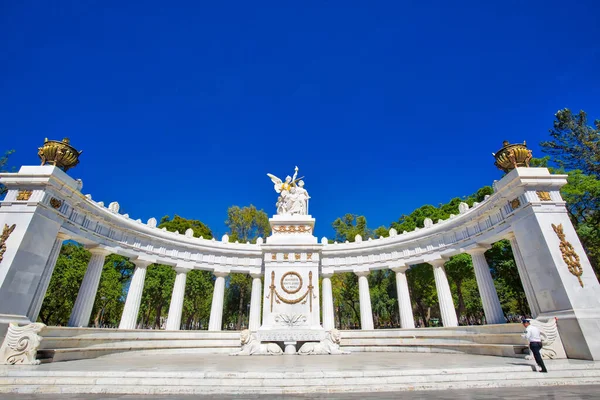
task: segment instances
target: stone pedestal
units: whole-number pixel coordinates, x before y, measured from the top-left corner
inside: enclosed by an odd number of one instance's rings
[[[593,360],[600,360],[600,285],[567,213],[564,202],[560,194],[560,187],[567,183],[565,175],[551,175],[546,168],[518,168],[513,170],[497,183],[497,190],[503,192],[506,201],[503,211],[513,217],[511,243],[521,278],[532,312],[539,319],[558,318],[558,330],[568,357]]]
[[[264,254],[265,287],[263,293],[263,321],[258,333],[275,332],[288,332],[291,336],[285,340],[277,340],[281,342],[288,341],[290,345],[296,340],[292,333],[302,331],[323,331],[320,322],[319,267],[320,246],[317,242],[317,238],[313,236],[314,219],[306,215],[283,216],[277,215],[270,219],[272,234],[263,246]],[[291,348],[286,350],[291,353]]]

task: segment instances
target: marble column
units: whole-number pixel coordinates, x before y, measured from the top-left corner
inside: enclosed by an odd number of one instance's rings
[[[34,323],[37,321],[51,278],[64,241],[68,239],[68,236],[62,233],[59,233],[55,240],[38,285],[32,302],[28,311],[27,316],[30,321]]]
[[[517,267],[519,275],[521,280],[531,313],[531,317],[536,318],[540,312],[540,308],[537,301],[530,278],[529,277],[519,246],[514,233],[511,233],[509,238],[513,254]]]
[[[327,274],[323,273],[322,276],[322,288],[323,298],[322,302],[323,306],[322,310],[323,320],[323,327],[327,332],[335,328],[334,321],[334,309],[331,278],[334,275],[331,273]]]
[[[433,267],[433,269],[439,304],[442,321],[444,327],[454,327],[458,326],[458,321],[449,284],[444,267],[445,260],[441,259],[429,262]]]
[[[496,324],[505,323],[506,321],[497,293],[489,267],[484,255],[485,251],[490,247],[479,247],[468,251],[472,258],[478,288],[486,318],[487,324]]]
[[[68,324],[69,327],[86,327],[88,326],[98,287],[106,256],[109,254],[105,249],[97,248],[89,249],[92,255],[77,296]]]
[[[219,272],[215,271],[214,274],[216,276],[211,307],[211,311],[208,329],[210,331],[222,331],[222,321],[224,301],[225,277],[229,274],[226,272]]]
[[[401,328],[407,329],[408,328],[415,328],[412,306],[406,274],[407,267],[393,268],[396,274],[396,281]]]
[[[361,330],[373,330],[374,328],[369,286],[367,277],[370,271],[358,271],[360,272],[355,272],[358,277],[359,289],[360,312],[361,322]]]
[[[186,280],[189,269],[187,268],[174,268],[177,274],[175,279],[168,315],[166,326],[166,330],[180,330],[183,304],[185,294]]]
[[[251,299],[249,319],[248,329],[251,331],[256,331],[260,328],[261,306],[262,290],[261,273],[257,274],[251,274],[252,280],[252,286]]]
[[[150,261],[140,260],[134,260],[135,268],[128,292],[121,320],[119,325],[119,329],[135,329],[137,321],[141,300],[145,279],[147,268],[151,263]]]

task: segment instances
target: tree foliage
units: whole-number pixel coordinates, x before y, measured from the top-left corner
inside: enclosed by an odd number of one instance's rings
[[[2,157],[0,157],[0,173],[5,172],[10,172],[7,168],[9,157],[13,152],[14,154],[14,150],[8,150],[10,151],[6,151]],[[5,194],[7,190],[5,186],[0,183],[0,196],[4,195]]]
[[[552,161],[562,168],[569,170],[580,170],[584,174],[600,177],[600,120],[595,120],[594,127],[588,125],[587,115],[584,111],[574,114],[567,108],[558,111],[555,115],[556,118],[551,129],[549,130],[552,140],[541,142],[542,150],[552,156]]]

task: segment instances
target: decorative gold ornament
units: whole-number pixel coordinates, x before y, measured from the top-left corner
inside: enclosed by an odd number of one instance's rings
[[[283,256],[284,260],[289,260],[289,255],[288,253],[284,253]]]
[[[41,160],[41,165],[50,164],[60,168],[65,172],[74,167],[79,163],[79,156],[83,153],[70,145],[70,141],[67,137],[61,141],[49,140],[46,138],[43,146],[38,149],[38,155]]]
[[[295,253],[295,260],[300,260],[301,256],[301,254],[299,253]]]
[[[303,285],[303,281],[301,276],[297,272],[291,271],[284,273],[281,278],[280,283],[281,288],[287,293],[290,294],[294,294],[298,292],[302,289]],[[285,287],[284,282],[285,278],[289,276],[293,276],[297,277],[299,281],[299,285],[297,289],[293,290],[289,290]]]
[[[273,312],[273,304],[274,300],[277,304],[280,304],[280,301],[289,304],[296,304],[302,302],[304,305],[308,299],[310,302],[309,308],[312,313],[312,300],[317,297],[314,293],[314,287],[312,284],[312,270],[309,274],[309,283],[307,291],[303,295],[298,298],[294,299],[290,299],[283,296],[277,291],[275,284],[275,273],[276,272],[272,271],[271,276],[271,284],[269,287],[270,293],[265,297],[270,300],[270,311]],[[295,271],[291,273],[296,274]]]
[[[11,234],[14,230],[16,227],[16,223],[11,226],[5,224],[2,234],[0,237],[0,263],[2,262],[4,253],[6,252],[6,242]]]
[[[277,256],[276,253],[274,253],[271,255],[271,259],[273,260],[276,260]]]
[[[540,201],[551,201],[550,193],[547,191],[536,191],[536,193]]]
[[[53,197],[52,197],[49,202],[52,207],[59,210],[62,205],[62,201]]]
[[[557,235],[560,240],[560,244],[559,247],[563,257],[564,262],[566,263],[571,274],[577,277],[581,286],[581,287],[585,287],[581,277],[583,269],[580,263],[580,259],[578,255],[570,242],[566,241],[566,237],[564,233],[562,224],[556,225],[552,224],[553,229]]]
[[[519,199],[517,198],[516,198],[511,201],[510,200],[510,205],[513,211],[520,207],[521,204]]]
[[[307,260],[312,260],[312,257],[313,253],[307,253]]]
[[[529,167],[529,162],[532,157],[532,152],[527,148],[525,140],[522,144],[511,144],[507,141],[503,141],[503,147],[496,153],[492,153],[496,160],[495,164],[498,168],[507,173],[518,167]]]
[[[19,190],[17,196],[17,200],[20,201],[28,201],[30,198],[33,192],[30,190]]]
[[[276,226],[272,228],[274,232],[281,233],[310,233],[311,231],[311,227],[309,226],[296,226],[292,225],[288,226],[283,225],[279,226]]]

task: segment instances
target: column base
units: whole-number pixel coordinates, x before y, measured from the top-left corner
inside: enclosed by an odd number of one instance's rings
[[[296,346],[297,342],[295,341],[291,342],[284,342],[284,348],[285,346],[284,354],[287,355],[294,355],[297,353]]]

